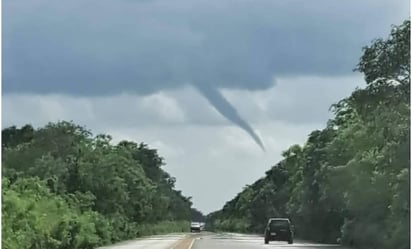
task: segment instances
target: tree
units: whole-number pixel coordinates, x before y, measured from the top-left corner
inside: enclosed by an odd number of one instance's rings
[[[127,141],[114,145],[109,135],[101,134],[95,136],[83,127],[70,122],[50,123],[44,127],[32,131],[26,126],[20,129],[13,127],[4,129],[2,134],[7,134],[7,142],[3,149],[3,175],[4,179],[3,208],[3,234],[9,236],[5,240],[6,248],[60,248],[87,249],[112,242],[160,232],[182,232],[189,228],[192,203],[190,197],[186,197],[179,191],[174,188],[175,179],[161,168],[164,162],[155,149],[151,149],[148,145]],[[44,221],[50,221],[50,226],[45,225]]]
[[[294,145],[283,153],[283,160],[269,170],[264,178],[260,179],[242,191],[234,198],[226,203],[222,210],[217,211],[208,216],[216,229],[235,230],[236,226],[226,226],[238,221],[239,217],[246,217],[244,227],[250,232],[258,230],[267,215],[287,216],[293,220],[298,237],[325,242],[335,242],[338,238],[342,243],[358,248],[409,248],[410,206],[410,85],[410,22],[406,21],[399,26],[394,26],[388,39],[377,39],[369,46],[364,48],[362,56],[356,70],[364,74],[367,85],[364,89],[357,89],[349,96],[331,107],[335,117],[328,122],[325,129],[312,132],[303,146]]]

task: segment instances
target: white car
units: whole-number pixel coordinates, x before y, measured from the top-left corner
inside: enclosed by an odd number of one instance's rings
[[[198,222],[192,222],[191,225],[191,232],[200,232],[201,228],[201,224]]]

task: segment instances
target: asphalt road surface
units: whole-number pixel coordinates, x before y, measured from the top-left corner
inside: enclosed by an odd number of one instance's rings
[[[247,249],[274,249],[278,248],[293,249],[303,249],[307,248],[316,249],[342,249],[344,248],[337,245],[325,244],[319,244],[296,240],[295,239],[294,244],[289,244],[286,242],[271,242],[265,245],[264,242],[263,237],[254,235],[249,235],[230,233],[213,233],[203,232],[198,234],[172,234],[160,236],[155,236],[134,240],[128,241],[114,245],[100,248],[103,249],[141,249],[145,248],[154,249]]]

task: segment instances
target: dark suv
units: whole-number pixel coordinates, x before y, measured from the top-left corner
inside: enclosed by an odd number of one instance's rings
[[[286,218],[270,218],[268,222],[265,230],[264,239],[265,244],[267,244],[271,241],[286,241],[290,244],[294,243],[293,242],[293,236],[294,238],[292,226],[290,220]]]

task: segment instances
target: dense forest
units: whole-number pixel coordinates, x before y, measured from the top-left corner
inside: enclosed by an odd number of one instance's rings
[[[283,159],[269,170],[264,177],[247,186],[233,199],[227,202],[222,209],[209,215],[207,221],[210,229],[229,231],[263,233],[268,217],[289,217],[294,224],[296,237],[322,242],[338,242],[357,248],[367,248],[408,249],[410,241],[410,74],[410,21],[406,21],[402,24],[393,27],[388,39],[376,39],[368,46],[363,48],[363,53],[355,70],[363,74],[367,85],[363,88],[358,88],[348,97],[339,101],[331,107],[335,117],[331,118],[324,129],[311,132],[304,146],[294,145],[282,153]]]
[[[93,136],[91,132],[71,122],[58,122],[36,129],[29,125],[20,128],[10,127],[2,130],[2,244],[4,249],[35,249],[39,248],[56,249],[87,249],[140,236],[161,233],[190,231],[189,223],[192,217],[201,218],[202,214],[196,209],[191,208],[192,203],[190,197],[183,196],[181,192],[175,189],[175,179],[162,169],[164,162],[155,149],[149,148],[146,144],[123,141],[114,146],[109,135]]]

